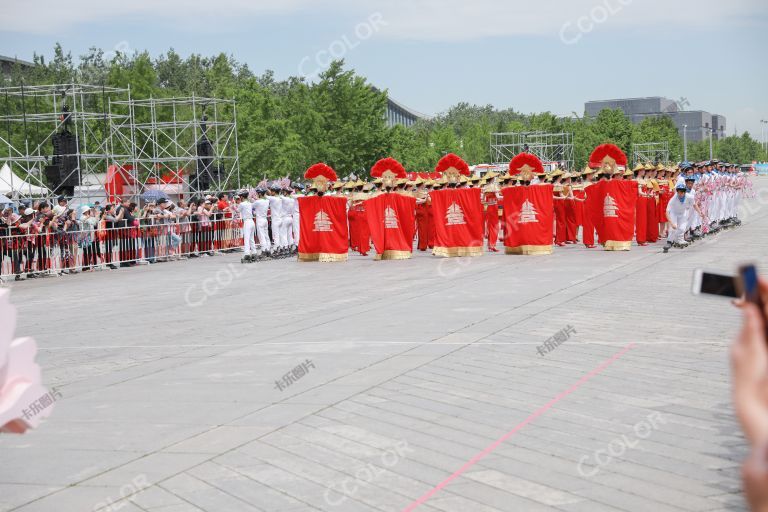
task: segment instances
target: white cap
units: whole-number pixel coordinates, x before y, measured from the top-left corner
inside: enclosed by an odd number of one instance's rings
[[[28,207],[28,208],[25,209],[23,213],[25,214],[23,215],[31,215],[35,213],[35,209],[34,211],[33,209]]]

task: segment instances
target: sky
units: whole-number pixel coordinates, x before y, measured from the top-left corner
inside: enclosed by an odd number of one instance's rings
[[[703,1],[699,0],[441,0],[206,0],[113,0],[3,0],[0,10],[0,54],[31,61],[34,52],[49,58],[57,41],[76,58],[93,46],[109,51],[148,51],[154,58],[172,48],[185,57],[191,53],[214,55],[223,52],[246,64],[258,75],[269,68],[279,79],[302,74],[311,79],[324,69],[331,58],[344,58],[347,64],[397,101],[423,114],[435,115],[460,102],[509,108],[525,113],[549,111],[558,115],[582,115],[587,100],[658,96],[676,100],[688,110],[702,110],[726,116],[728,135],[748,131],[757,139],[761,139],[761,119],[768,120],[768,0]]]

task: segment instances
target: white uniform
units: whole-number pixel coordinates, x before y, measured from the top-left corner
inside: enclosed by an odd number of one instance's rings
[[[282,200],[280,196],[275,195],[267,196],[269,203],[271,218],[271,230],[273,245],[278,248],[283,247],[284,237],[281,236],[282,229],[282,220],[283,216],[282,207]]]
[[[285,246],[290,246],[294,244],[293,227],[293,215],[295,199],[289,196],[282,196],[282,208],[283,216],[281,229],[285,242]]]
[[[256,220],[256,231],[260,247],[262,251],[269,251],[271,248],[271,244],[268,231],[268,220],[267,218],[269,206],[269,200],[262,198],[254,201],[252,209]]]
[[[295,245],[298,246],[300,238],[300,221],[299,202],[299,198],[305,196],[302,194],[295,194],[293,197],[294,201],[293,206],[292,218],[293,228],[293,237]]]
[[[675,195],[667,203],[666,213],[670,223],[667,241],[669,243],[684,243],[684,234],[688,228],[693,210],[694,198],[692,193],[686,193],[683,203],[680,201],[676,191]],[[672,225],[677,226],[674,229]]]
[[[244,254],[249,256],[252,252],[256,252],[256,248],[254,238],[255,225],[253,219],[252,206],[250,202],[246,200],[239,202],[237,207],[238,213],[243,222],[243,232]]]

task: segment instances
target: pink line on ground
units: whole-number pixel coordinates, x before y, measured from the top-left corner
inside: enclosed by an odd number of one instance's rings
[[[576,391],[583,385],[597,375],[601,373],[609,366],[636,346],[632,343],[610,358],[602,363],[585,375],[574,384],[556,396],[546,404],[538,409],[512,429],[465,463],[462,467],[402,510],[402,512],[411,512],[419,506],[423,504],[452,481],[460,476],[475,464],[498,448],[503,443],[512,436],[518,432],[524,427],[542,415],[564,398]]]

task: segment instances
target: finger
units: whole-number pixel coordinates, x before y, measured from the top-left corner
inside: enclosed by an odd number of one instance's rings
[[[768,505],[768,448],[764,445],[760,445],[745,462],[742,468],[742,476],[746,495],[752,510],[765,510]]]

